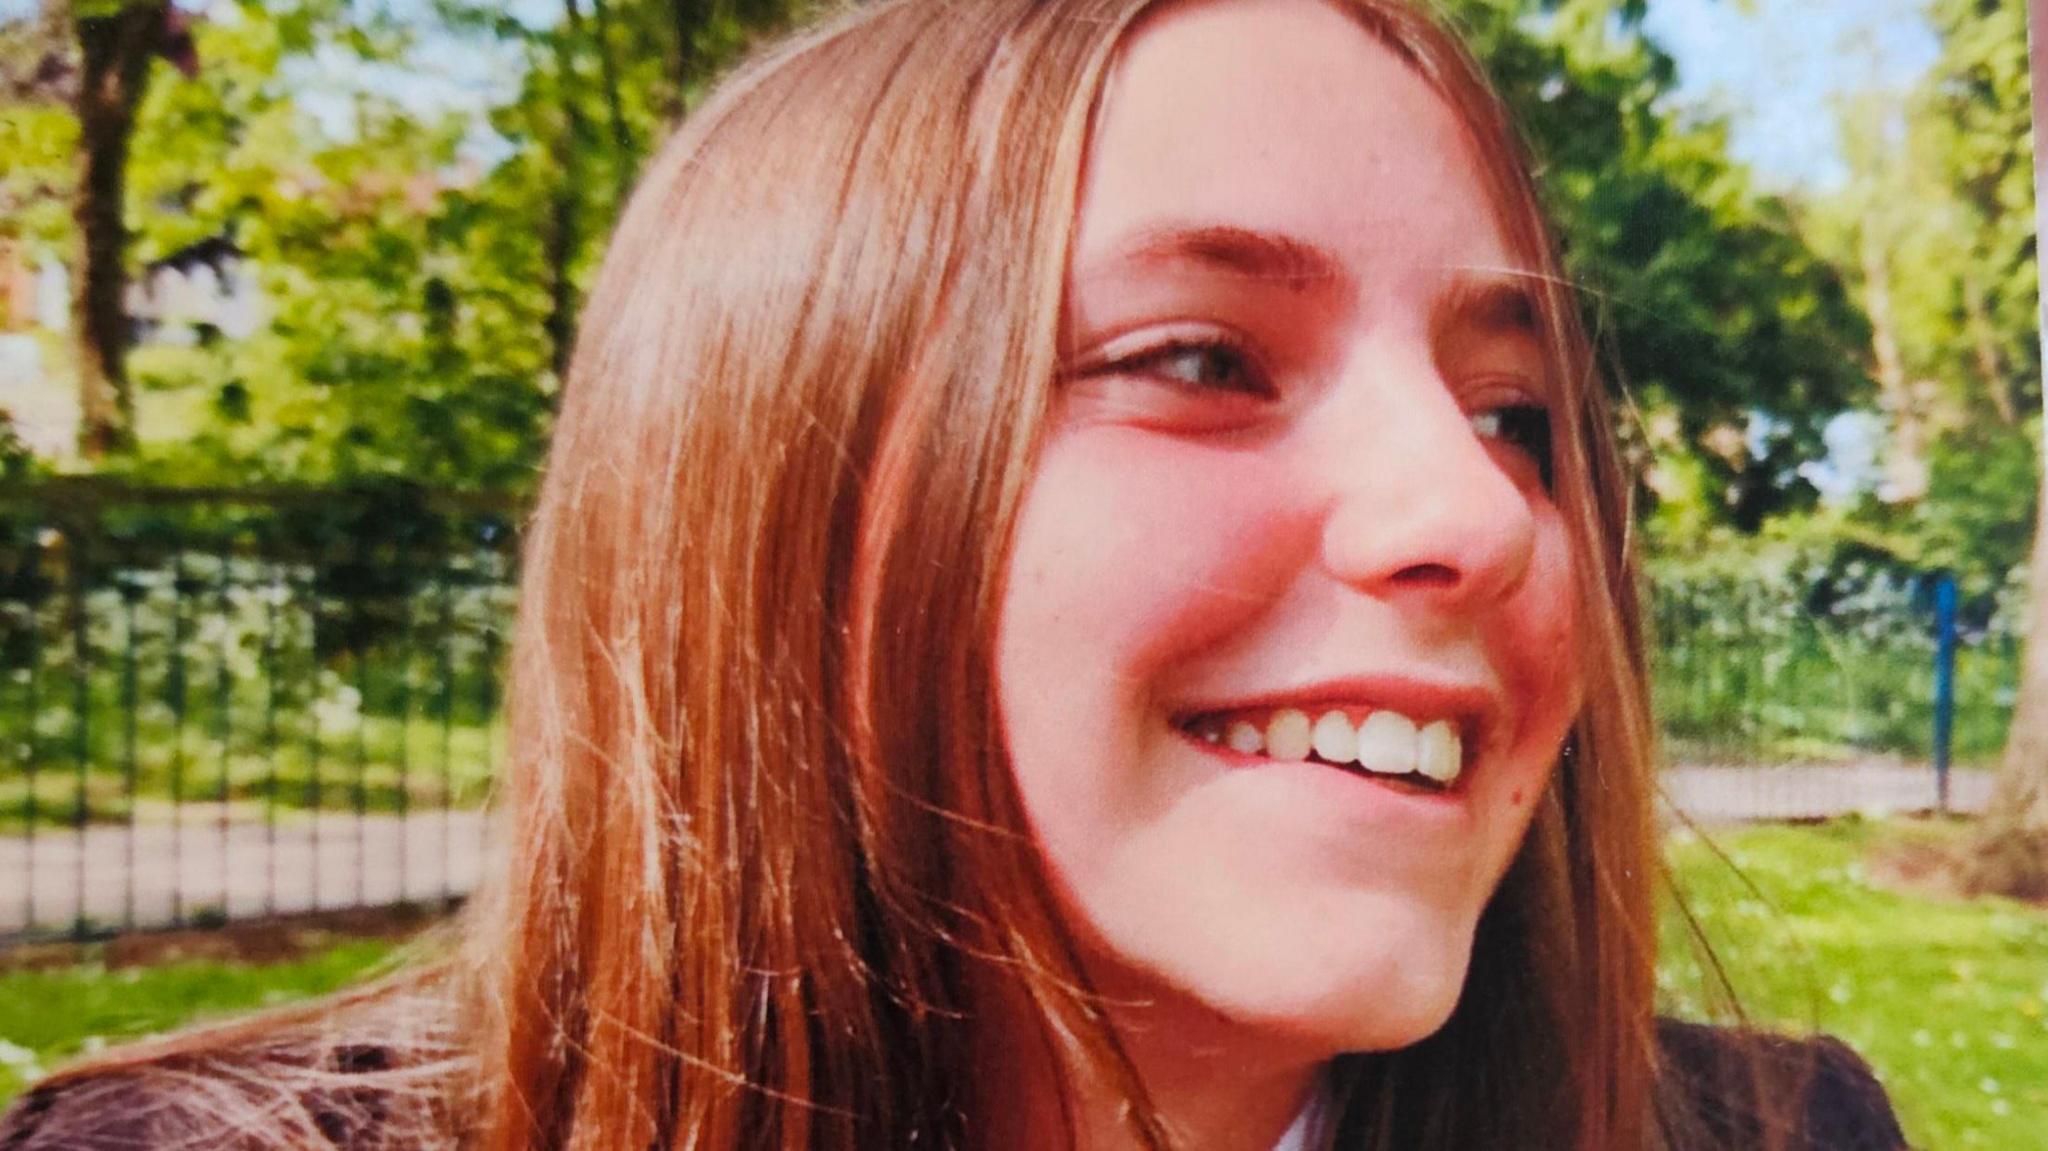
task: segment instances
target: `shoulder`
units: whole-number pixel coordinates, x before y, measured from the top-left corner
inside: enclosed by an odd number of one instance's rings
[[[43,1080],[0,1115],[0,1151],[136,1151],[183,1147],[199,1151],[272,1151],[279,1148],[378,1151],[449,1146],[466,1077],[467,1055],[455,1038],[447,1005],[421,981],[392,985],[214,1029],[177,1035],[113,1052]]]
[[[0,1119],[0,1151],[122,1151],[186,1147],[207,1151],[256,1151],[275,1147],[338,1148],[356,1151],[397,1146],[391,1124],[407,1108],[404,1093],[393,1090],[388,1080],[396,1069],[391,1052],[373,1045],[348,1045],[319,1058],[259,1050],[182,1052],[100,1065],[54,1076],[28,1091]]]
[[[1830,1037],[1793,1038],[1760,1031],[1660,1020],[1658,1026],[1660,1057],[1660,1104],[1674,1151],[1727,1147],[1780,1146],[1790,1151],[1898,1151],[1907,1145],[1886,1093],[1867,1064],[1850,1047]]]

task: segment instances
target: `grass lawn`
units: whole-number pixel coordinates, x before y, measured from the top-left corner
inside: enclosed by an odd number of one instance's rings
[[[1879,891],[1867,881],[1863,860],[1871,849],[1911,838],[1940,838],[1956,832],[1939,826],[1845,822],[1819,827],[1757,827],[1717,833],[1715,839],[1742,869],[1738,877],[1697,840],[1682,833],[1672,844],[1672,857],[1710,939],[1753,1017],[1794,1030],[1823,1029],[1850,1042],[1872,1063],[1890,1090],[1915,1146],[1941,1151],[1952,1148],[2033,1149],[2048,1129],[2048,911],[1997,901],[1956,902]],[[192,959],[111,971],[92,948],[76,964],[45,970],[0,970],[0,1103],[45,1069],[98,1044],[327,992],[382,969],[400,946],[394,940],[335,938],[283,963],[257,964]],[[1709,1002],[1699,964],[1683,949],[1677,923],[1666,921],[1667,961],[1660,976],[1668,1012],[1699,1017]]]
[[[102,947],[84,948],[77,962],[50,968],[0,969],[0,1108],[34,1079],[80,1053],[201,1020],[221,1018],[324,994],[383,971],[401,943],[390,938],[336,938],[316,939],[305,953],[283,962],[254,964],[216,959],[177,960],[148,966],[108,968]]]
[[[1916,840],[1952,839],[1965,830],[1961,825],[1873,824],[1850,820],[1817,827],[1764,826],[1714,833],[1714,840],[1741,870],[1737,876],[1698,840],[1682,834],[1671,845],[1671,855],[1703,927],[1753,1018],[1792,1030],[1822,1029],[1849,1042],[1871,1063],[1887,1086],[1915,1147],[2033,1149],[2048,1142],[2048,911],[1994,899],[1965,902],[1891,893],[1871,886],[1865,869],[1869,851]],[[1698,1018],[1706,1001],[1699,965],[1680,953],[1681,931],[1667,916],[1663,985],[1667,1011]]]

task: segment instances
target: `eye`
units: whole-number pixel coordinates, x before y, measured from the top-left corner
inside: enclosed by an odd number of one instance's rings
[[[1237,393],[1259,397],[1270,397],[1275,393],[1247,352],[1229,341],[1215,338],[1179,339],[1122,357],[1105,365],[1105,370],[1121,374],[1156,378],[1192,390]]]
[[[1547,408],[1536,404],[1518,403],[1499,406],[1475,412],[1470,418],[1474,430],[1480,437],[1502,443],[1523,453],[1536,463],[1544,488],[1549,489],[1553,486],[1553,443],[1550,414]]]

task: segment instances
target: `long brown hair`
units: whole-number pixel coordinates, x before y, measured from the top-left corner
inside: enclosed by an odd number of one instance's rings
[[[389,1145],[470,1145],[501,1151],[640,1148],[885,1149],[976,1145],[974,988],[999,979],[1036,1007],[1043,1053],[1125,1096],[1134,1140],[1156,1148],[1173,1141],[1082,974],[1026,830],[996,720],[991,656],[1012,525],[1053,388],[1064,276],[1090,122],[1124,30],[1156,0],[880,0],[777,46],[725,82],[655,158],[625,213],[584,317],[542,494],[527,538],[497,877],[471,907],[464,957],[404,985],[440,996],[439,1013],[387,992],[371,1024],[413,1069],[411,1104],[382,1112]],[[1455,38],[1403,0],[1336,0],[1434,87],[1466,124],[1507,237],[1530,268],[1558,380],[1557,491],[1576,549],[1585,707],[1517,860],[1482,920],[1466,989],[1448,1025],[1412,1049],[1339,1061],[1339,1145],[1358,1148],[1611,1150],[1653,1147],[1653,840],[1649,814],[1650,737],[1626,494],[1605,399],[1517,138],[1497,98]]]
[[[623,219],[587,313],[530,542],[512,691],[514,759],[503,796],[513,864],[480,915],[482,1143],[489,1147],[896,1147],[973,1143],[970,980],[997,971],[1039,1006],[1047,1048],[1097,1069],[1131,1098],[1134,1133],[1151,1144],[1168,1138],[1075,963],[1020,816],[994,715],[991,651],[1010,528],[1054,379],[1060,297],[1090,118],[1120,37],[1148,0],[901,0],[870,6],[780,48],[728,82],[657,157]],[[1551,353],[1564,388],[1558,489],[1577,547],[1588,707],[1526,844],[1482,924],[1469,983],[1450,1025],[1415,1049],[1347,1061],[1345,1145],[1460,1148],[1642,1146],[1648,1136],[1652,1054],[1652,844],[1648,818],[1648,730],[1624,495],[1601,392],[1514,133],[1478,69],[1448,33],[1401,2],[1355,0],[1343,5],[1432,84],[1467,123],[1511,242],[1537,270]]]

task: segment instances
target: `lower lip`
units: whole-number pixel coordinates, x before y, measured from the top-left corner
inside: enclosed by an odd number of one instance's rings
[[[1454,819],[1467,813],[1464,788],[1454,785],[1442,791],[1430,791],[1357,770],[1343,768],[1313,760],[1280,760],[1239,752],[1222,745],[1212,744],[1182,731],[1182,738],[1191,746],[1220,761],[1228,770],[1283,774],[1326,792],[1321,798],[1333,803],[1360,804],[1373,811],[1405,810],[1421,818]]]

